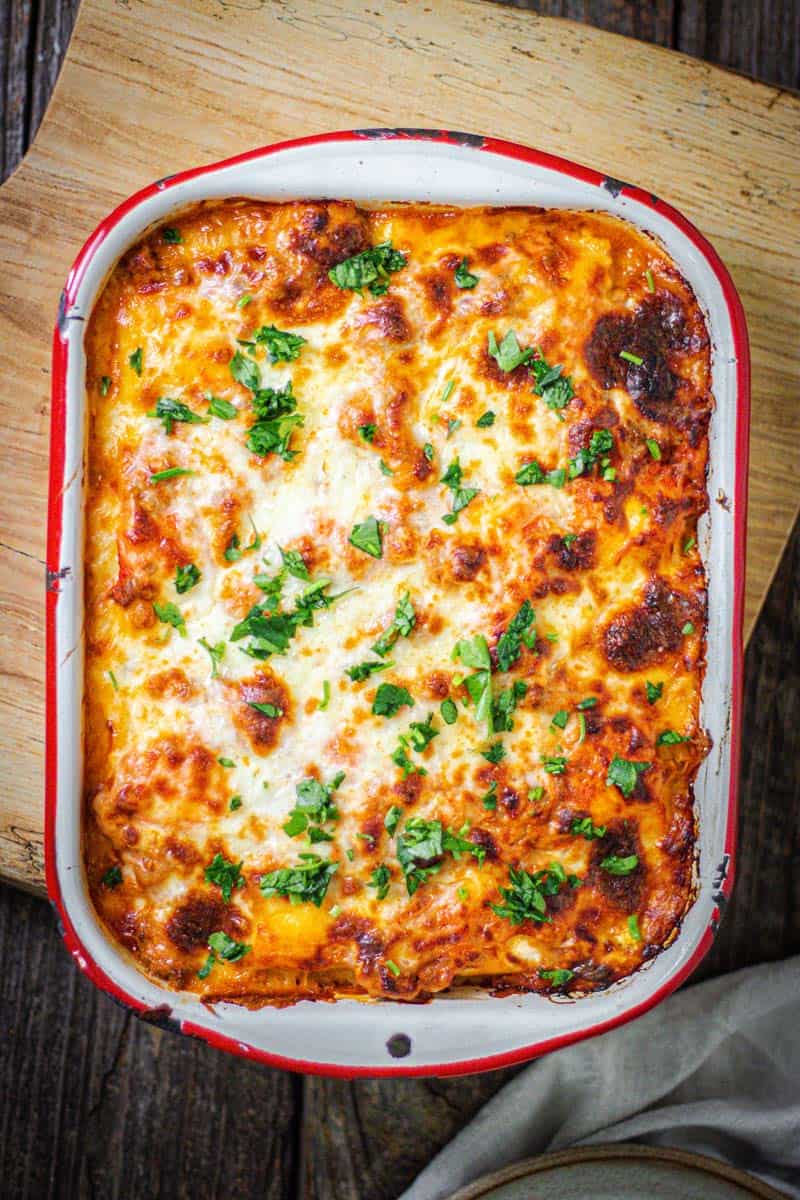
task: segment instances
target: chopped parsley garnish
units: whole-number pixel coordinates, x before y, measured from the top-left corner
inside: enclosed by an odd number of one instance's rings
[[[497,415],[491,410],[487,410],[476,420],[476,427],[483,428],[491,427],[494,423]]]
[[[154,410],[149,411],[146,415],[161,420],[167,434],[171,434],[175,423],[207,423],[208,419],[194,412],[185,404],[169,397],[160,397]]]
[[[391,959],[386,959],[385,964],[386,968],[390,971],[393,976],[398,977],[401,973],[400,967]]]
[[[535,628],[535,612],[527,598],[521,606],[498,641],[496,649],[496,656],[499,670],[504,672],[509,670],[520,658],[522,642],[529,648],[534,648],[536,639]]]
[[[382,558],[382,536],[381,523],[374,516],[370,516],[365,521],[354,526],[348,540],[353,546],[374,558]]]
[[[331,689],[329,680],[323,680],[323,693],[321,701],[319,703],[319,707],[320,711],[326,711],[329,705],[331,696]]]
[[[100,379],[99,388],[101,396],[106,397],[109,391],[112,381],[110,376],[102,376]]]
[[[434,455],[434,449],[431,443],[425,443],[423,447],[423,453],[426,459],[429,463],[433,461]]]
[[[278,548],[281,555],[282,562],[288,574],[295,578],[304,581],[308,581],[310,577],[309,571],[304,559],[300,552],[293,550],[285,551],[280,545]]]
[[[221,756],[216,760],[221,766],[227,769],[234,768],[236,764],[234,760],[228,757]]]
[[[257,418],[250,428],[246,440],[247,449],[263,458],[274,452],[285,462],[291,462],[299,452],[289,448],[293,431],[304,424],[304,418],[297,410],[297,402],[290,379],[281,390],[269,388],[255,390],[251,402]]]
[[[659,443],[655,439],[649,438],[646,441],[647,448],[652,458],[657,461],[661,461],[661,451]]]
[[[487,749],[480,752],[485,759],[492,764],[497,764],[505,758],[507,753],[502,741],[498,740],[487,747]]]
[[[235,626],[229,638],[234,643],[246,638],[252,639],[243,649],[248,655],[261,661],[268,659],[271,655],[284,653],[301,626],[313,626],[315,610],[329,607],[346,592],[331,596],[326,593],[331,581],[323,577],[311,582],[296,600],[294,612],[275,611],[280,602],[281,573],[274,579],[264,576],[255,576],[255,582],[266,594],[265,600],[253,606],[247,616]]]
[[[175,582],[176,591],[180,594],[185,593],[198,583],[201,577],[201,573],[195,564],[190,563],[185,565],[179,566],[176,571]]]
[[[162,229],[162,238],[165,243],[172,244],[179,244],[183,242],[182,236],[179,230],[173,227],[166,227]]]
[[[128,361],[131,368],[135,371],[138,376],[141,376],[143,364],[143,352],[141,347],[137,347],[137,349],[129,355]]]
[[[461,427],[462,423],[460,419],[456,418],[449,418],[447,425],[447,433],[446,435],[448,439]]]
[[[373,869],[368,886],[376,889],[376,900],[380,901],[386,898],[388,894],[391,882],[391,874],[389,869],[385,864],[381,864]]]
[[[568,461],[568,475],[571,480],[587,472],[598,463],[603,471],[603,477],[612,480],[616,477],[616,472],[610,466],[609,454],[614,450],[613,434],[607,429],[598,429],[593,432],[587,448],[579,450],[576,456]]]
[[[458,715],[458,711],[456,705],[452,699],[446,698],[440,706],[440,711],[442,718],[447,725],[452,725],[457,721]]]
[[[229,401],[208,393],[205,398],[209,406],[209,414],[225,421],[234,419],[238,416],[239,410]]]
[[[551,729],[556,728],[554,729],[564,730],[569,720],[569,711],[561,709],[552,717],[551,724]]]
[[[293,867],[281,868],[262,876],[260,884],[261,893],[265,897],[276,895],[288,897],[291,903],[312,902],[315,906],[320,907],[326,895],[331,879],[338,869],[340,863],[322,859],[314,853],[304,853],[299,856],[301,861]]]
[[[479,281],[479,277],[469,272],[468,267],[468,259],[464,256],[455,271],[454,278],[457,287],[461,289],[471,289],[475,287]]]
[[[596,706],[598,702],[597,697],[589,696],[580,701],[576,706],[579,711],[586,711]]]
[[[339,812],[333,800],[333,795],[345,778],[344,772],[340,772],[326,785],[314,777],[308,777],[296,785],[297,803],[282,828],[291,838],[307,832],[312,843],[332,840],[331,835],[321,828],[324,823],[338,820]]]
[[[536,804],[540,803],[544,796],[544,789],[540,784],[529,789],[528,794],[528,798],[529,802]]]
[[[562,540],[563,545],[568,550],[577,539],[578,535],[573,533],[563,535]]]
[[[488,354],[494,358],[501,370],[507,373],[528,362],[534,357],[534,351],[531,347],[524,350],[520,348],[515,331],[510,329],[499,344],[493,331],[488,334]]]
[[[652,764],[647,762],[630,761],[615,755],[610,764],[606,780],[607,786],[616,785],[626,798],[630,797],[636,788],[639,776],[651,768]]]
[[[627,925],[629,933],[632,939],[637,942],[642,941],[642,936],[639,925],[637,914],[633,914],[628,917]]]
[[[524,681],[516,680],[510,687],[500,692],[494,700],[492,708],[493,727],[496,732],[511,732],[514,727],[512,716],[520,700],[524,698],[527,693],[528,687]]]
[[[683,554],[685,555],[690,553],[692,549],[696,546],[696,540],[693,536],[688,538],[685,542],[683,546]]]
[[[185,619],[176,605],[170,602],[162,604],[154,601],[153,608],[155,613],[159,621],[169,625],[178,630],[181,636],[186,636],[186,632]]]
[[[523,486],[543,483],[545,479],[545,473],[540,465],[535,461],[531,461],[521,467],[515,476],[515,482]]]
[[[465,853],[472,854],[481,865],[486,855],[485,848],[469,841],[460,833],[444,829],[440,821],[413,817],[406,820],[402,833],[396,837],[397,857],[405,878],[408,895],[413,895],[422,883],[442,869],[444,855],[449,853],[457,860]]]
[[[358,431],[363,440],[368,443],[372,443],[373,442],[377,432],[377,426],[372,423],[367,423],[359,426]]]
[[[392,667],[395,664],[389,660],[369,660],[345,669],[345,673],[354,683],[362,682],[374,674]]]
[[[621,350],[619,354],[620,358],[636,366],[642,366],[644,361],[640,356],[625,350]]]
[[[668,745],[675,745],[688,742],[690,740],[688,737],[681,735],[675,730],[668,729],[662,732],[657,736],[656,743],[657,746]]]
[[[251,708],[270,719],[279,719],[283,714],[283,710],[271,703],[265,702],[248,701],[247,704]]]
[[[482,798],[482,805],[485,810],[490,811],[496,810],[497,804],[497,799],[496,795],[497,787],[497,782],[495,779],[491,784],[489,788]]]
[[[457,456],[450,464],[441,478],[440,482],[444,483],[451,491],[453,495],[452,511],[443,517],[444,523],[453,524],[457,518],[458,514],[479,494],[479,489],[473,488],[466,488],[461,486],[463,472]]]
[[[199,638],[199,643],[208,653],[211,659],[212,665],[212,678],[216,678],[218,674],[218,666],[225,654],[225,642],[220,642],[215,645],[211,645],[205,638]]]
[[[235,532],[232,536],[224,552],[225,559],[229,562],[235,562],[240,561],[244,554],[251,552],[258,551],[262,545],[262,539],[256,529],[251,517],[250,519],[253,535],[252,541],[245,547],[241,546],[239,535]],[[259,578],[263,579],[263,576],[258,576],[256,579],[257,586]]]
[[[122,883],[122,872],[118,864],[109,868],[103,875],[101,879],[101,883],[105,888],[113,889]]]
[[[397,805],[393,805],[388,811],[384,820],[384,825],[389,836],[393,836],[396,831],[399,821],[403,814],[401,807]]]
[[[407,740],[416,752],[421,753],[440,732],[433,726],[433,714],[429,713],[425,722],[414,721],[409,724],[410,733],[402,736],[401,740]]]
[[[261,388],[261,377],[259,369],[254,360],[240,351],[236,351],[232,357],[229,366],[232,377],[243,386],[254,392]]]
[[[236,863],[227,861],[221,853],[216,853],[210,864],[205,868],[204,875],[205,881],[219,887],[222,893],[223,899],[226,903],[230,902],[233,889],[244,886],[244,880],[241,874],[242,861]]]
[[[611,855],[602,860],[600,864],[601,869],[612,875],[621,876],[625,876],[630,874],[638,867],[639,860],[637,855],[621,856]]]
[[[574,392],[571,377],[563,375],[563,366],[559,364],[551,366],[541,356],[533,359],[530,366],[534,379],[534,393],[542,397],[547,407],[556,412],[560,412],[574,396]]]
[[[151,484],[157,484],[163,481],[184,476],[189,476],[195,474],[194,470],[175,466],[158,472],[150,474],[150,480]]]
[[[651,293],[655,293],[655,284],[653,275],[652,271],[649,269],[645,271],[645,276],[648,287],[648,289]]]
[[[546,773],[553,775],[561,775],[565,773],[567,762],[566,756],[542,756],[541,762]]]
[[[118,682],[115,675],[113,671],[109,669],[106,673],[111,683],[114,690],[119,692],[119,687]]]
[[[570,831],[574,836],[582,836],[588,841],[605,837],[606,831],[606,825],[594,825],[590,817],[575,818],[571,824]]]
[[[681,632],[684,636],[694,634],[695,628],[692,622],[686,622],[682,628]]]
[[[372,247],[341,262],[328,271],[328,277],[338,288],[361,292],[366,286],[373,296],[383,296],[388,290],[390,275],[404,268],[407,264],[406,256],[392,247],[391,242],[386,242]]]
[[[303,336],[279,329],[272,325],[260,327],[253,335],[252,343],[265,346],[270,363],[294,361],[298,358],[302,347],[308,342]]]
[[[236,300],[236,308],[242,309],[251,303],[253,298],[249,293],[244,293]]]
[[[459,886],[456,890],[456,894],[459,900],[466,902],[469,898],[470,894],[468,889],[464,886]]]
[[[475,707],[475,718],[477,722],[486,721],[488,734],[494,733],[493,716],[493,701],[491,677],[491,660],[487,643],[483,635],[479,634],[470,639],[463,639],[456,643],[452,657],[461,661],[463,665],[473,668],[475,672],[464,680],[464,684]]]
[[[505,903],[489,905],[499,917],[509,920],[511,924],[517,926],[528,920],[540,923],[548,921],[546,897],[557,894],[565,883],[569,882],[571,886],[580,886],[580,880],[574,876],[568,878],[560,863],[552,862],[548,867],[531,874],[522,868],[509,868],[509,886],[499,888]]]
[[[198,978],[205,979],[218,959],[225,962],[234,962],[239,960],[253,948],[249,945],[238,942],[231,938],[222,930],[211,934],[208,940],[208,945],[210,952],[203,967],[198,971]]]
[[[234,811],[238,810],[243,804],[243,798],[239,795],[234,795],[231,799],[229,803],[229,810]]]
[[[395,472],[385,462],[382,458],[379,461],[379,468],[384,476],[393,476]]]
[[[400,636],[409,637],[416,623],[416,615],[408,591],[399,600],[391,623],[387,629],[371,647],[372,651],[382,657],[386,657]]]
[[[446,383],[439,402],[443,404],[447,402],[455,389],[456,385],[455,380],[450,380]]]
[[[646,689],[646,696],[648,703],[652,705],[658,701],[662,695],[664,686],[663,682],[655,684],[648,680],[645,685]]]
[[[571,969],[563,968],[555,968],[553,969],[540,969],[538,972],[539,977],[549,982],[555,987],[562,987],[569,983],[575,974]]]
[[[412,707],[415,701],[407,689],[390,683],[381,683],[378,687],[371,711],[375,716],[393,717],[404,706]]]

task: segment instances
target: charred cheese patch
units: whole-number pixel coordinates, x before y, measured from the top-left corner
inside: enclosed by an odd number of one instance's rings
[[[502,991],[594,991],[632,972],[674,939],[693,896],[694,835],[693,782],[709,744],[698,720],[705,651],[706,589],[695,533],[704,508],[711,394],[709,338],[695,297],[661,247],[633,227],[601,213],[521,209],[359,208],[346,202],[269,203],[238,200],[202,204],[149,234],[115,266],[87,326],[88,464],[85,851],[91,894],[104,925],[143,971],[171,987],[253,1006],[349,995],[419,999],[466,981]]]

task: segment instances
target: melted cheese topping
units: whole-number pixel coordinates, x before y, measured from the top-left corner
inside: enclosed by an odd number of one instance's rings
[[[705,642],[705,579],[695,541],[697,518],[705,508],[711,358],[704,322],[692,292],[662,248],[633,227],[604,214],[526,209],[442,209],[413,204],[366,211],[346,202],[272,203],[236,200],[199,206],[139,242],[117,265],[96,305],[87,333],[90,467],[87,516],[86,865],[94,905],[111,934],[147,973],[171,987],[254,1005],[351,994],[417,999],[467,980],[500,990],[591,991],[630,973],[674,938],[693,894],[693,781],[708,744],[698,722]],[[233,633],[282,569],[281,549],[298,553],[324,601],[275,653]],[[254,395],[231,360],[238,351],[264,390],[292,387],[303,422],[291,431],[289,460],[248,450]],[[407,258],[382,295],[342,289],[327,274],[344,260],[384,242]],[[343,772],[318,842],[287,825],[304,779],[330,783]],[[509,332],[572,383],[535,389],[534,361],[504,370],[488,350]],[[386,653],[384,670],[356,683],[344,672],[365,660],[408,596],[416,621]],[[410,865],[399,841],[417,819],[439,823],[457,838],[419,850]],[[273,362],[255,335],[266,325],[303,337],[295,358]],[[513,662],[497,654],[498,641],[526,601],[536,611]],[[302,854],[318,854],[318,892],[289,900],[285,870],[313,862]],[[295,613],[309,582],[284,571],[272,615]],[[491,673],[452,657],[457,642],[482,636],[491,653]],[[348,539],[369,517],[379,521],[382,557],[371,557]],[[376,716],[372,704],[384,684],[407,689],[413,704]],[[152,415],[165,396],[203,420],[170,424]],[[423,750],[398,738],[431,715],[436,735]],[[567,475],[524,486],[515,477],[530,462]],[[504,718],[496,701],[517,682],[516,709]],[[175,573],[191,563],[200,579],[179,593]],[[232,420],[213,415],[210,395],[234,407]],[[449,524],[461,487],[478,490]],[[475,286],[457,286],[464,257]],[[495,701],[494,733],[486,716],[487,687]],[[450,700],[458,718],[447,725],[439,706]]]

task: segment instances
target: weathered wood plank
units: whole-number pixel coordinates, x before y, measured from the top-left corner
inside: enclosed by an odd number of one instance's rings
[[[721,64],[759,79],[792,88],[800,88],[800,8],[794,0],[681,0],[678,27],[677,47],[686,52]]]

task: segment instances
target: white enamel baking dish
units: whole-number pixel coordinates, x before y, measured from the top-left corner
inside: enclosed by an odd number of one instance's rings
[[[89,238],[74,263],[61,298],[53,354],[47,604],[47,707],[46,852],[47,884],[72,956],[94,982],[141,1016],[258,1061],[305,1071],[348,1076],[459,1074],[512,1064],[612,1027],[649,1009],[686,979],[708,949],[732,885],[739,741],[749,405],[749,357],[744,312],[727,272],[711,246],[679,213],[653,196],[616,179],[516,144],[450,131],[380,129],[329,134],[275,145],[159,181],[120,205]],[[701,546],[709,577],[708,669],[703,692],[702,718],[714,745],[696,780],[699,826],[698,895],[674,943],[635,975],[605,991],[575,1001],[530,995],[501,998],[471,991],[445,994],[422,1006],[385,1002],[299,1003],[292,1007],[251,1012],[229,1004],[206,1008],[192,995],[175,994],[147,980],[101,930],[89,899],[81,858],[83,635],[83,534],[85,438],[84,325],[100,288],[116,260],[145,229],[185,205],[206,198],[242,195],[273,199],[341,197],[362,201],[407,200],[473,204],[519,204],[604,210],[617,214],[658,237],[691,284],[707,317],[713,346],[713,382],[716,405],[711,425],[710,510],[701,527]]]

